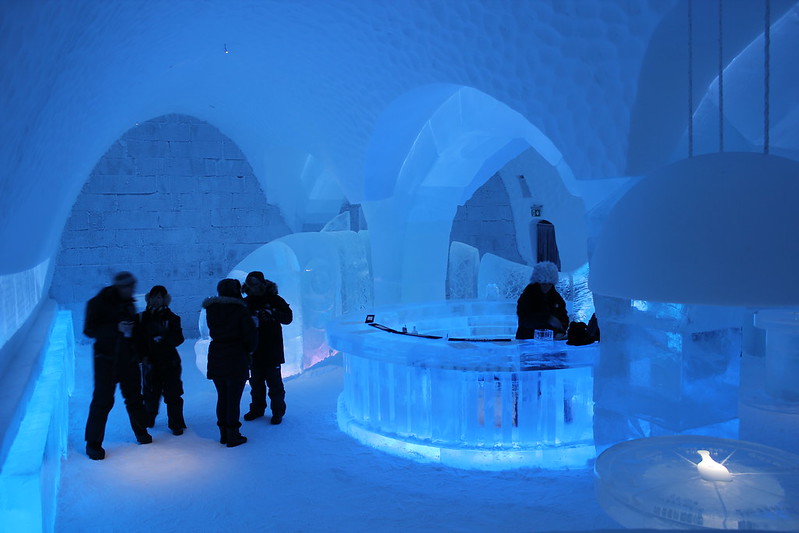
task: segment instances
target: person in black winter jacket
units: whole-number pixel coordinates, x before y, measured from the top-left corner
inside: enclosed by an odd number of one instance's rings
[[[121,272],[115,275],[113,285],[104,288],[87,303],[84,330],[84,334],[94,339],[94,389],[85,430],[86,453],[93,460],[105,459],[105,451],[102,446],[108,416],[114,404],[116,384],[119,383],[131,425],[137,440],[141,444],[152,443],[152,438],[146,430],[147,417],[141,393],[141,374],[134,335],[136,328],[137,316],[133,298],[136,280],[130,272]]]
[[[569,324],[569,320],[565,302],[554,287],[558,280],[558,273],[557,266],[550,262],[540,262],[534,266],[530,284],[528,284],[517,301],[518,328],[516,334],[516,339],[527,339],[534,338],[536,328],[553,330],[555,339],[564,339]]]
[[[257,346],[257,332],[255,324],[241,295],[241,285],[237,279],[222,279],[217,286],[218,296],[206,299],[202,304],[206,311],[206,318],[211,339],[208,352],[207,377],[213,381],[218,393],[216,410],[217,424],[220,429],[220,442],[232,448],[248,441],[239,431],[241,424],[239,420],[241,398],[245,384],[248,379],[252,353]]]
[[[139,320],[139,333],[138,337],[143,364],[143,388],[144,402],[148,417],[148,427],[154,427],[162,395],[167,407],[168,426],[174,435],[182,435],[186,426],[183,414],[183,392],[181,360],[176,347],[184,342],[180,318],[168,308],[171,298],[164,286],[155,285],[145,297],[147,305],[146,310],[141,313]]]
[[[272,415],[270,424],[280,424],[286,411],[285,390],[281,373],[281,365],[285,363],[282,326],[290,324],[294,317],[289,305],[278,293],[278,287],[274,282],[265,279],[264,274],[258,270],[248,273],[243,289],[247,296],[245,300],[252,315],[257,318],[258,330],[258,347],[254,353],[250,380],[251,392],[251,402],[249,412],[243,416],[246,421],[254,420],[264,415],[266,407],[267,387]]]

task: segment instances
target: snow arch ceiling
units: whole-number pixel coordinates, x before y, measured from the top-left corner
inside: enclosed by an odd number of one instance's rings
[[[399,99],[387,109],[378,121],[366,160],[363,205],[372,238],[371,243],[376,303],[418,302],[444,298],[445,283],[450,231],[457,206],[462,204],[499,169],[526,149],[532,147],[555,169],[572,195],[579,196],[579,186],[560,152],[547,137],[520,114],[494,98],[472,88],[438,84],[417,89]],[[530,218],[528,213],[514,213],[522,223]],[[520,191],[509,190],[510,196],[521,197]]]
[[[423,0],[334,3],[307,1],[229,1],[149,0],[145,2],[45,1],[3,3],[0,9],[0,74],[4,119],[0,125],[1,212],[0,247],[15,251],[0,258],[0,275],[28,270],[53,255],[69,210],[92,167],[114,140],[139,121],[169,113],[189,114],[214,125],[242,149],[260,180],[276,179],[286,184],[286,197],[298,176],[292,162],[267,164],[267,153],[312,155],[326,179],[336,180],[351,203],[362,201],[364,159],[376,120],[389,103],[418,86],[454,81],[490,94],[536,124],[561,150],[579,177],[618,175],[624,159],[630,95],[634,94],[640,62],[651,32],[673,2],[573,1],[548,0],[494,4],[476,0],[431,3]]]

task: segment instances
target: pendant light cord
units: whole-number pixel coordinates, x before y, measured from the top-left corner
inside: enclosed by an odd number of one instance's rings
[[[724,69],[723,60],[723,41],[722,6],[723,0],[719,0],[718,3],[718,75],[719,117],[719,152],[724,152],[724,123],[723,118],[724,114],[723,85],[723,73]]]
[[[769,100],[770,96],[770,0],[765,0],[765,17],[764,40],[764,51],[765,55],[764,62],[764,70],[765,72],[764,81],[764,154],[769,154],[769,122],[770,104]]]
[[[693,137],[693,78],[692,74],[693,56],[693,48],[692,29],[693,23],[692,4],[692,0],[688,0],[687,4],[688,10],[688,71],[687,75],[688,83],[688,158],[693,157],[693,146],[694,142]]]

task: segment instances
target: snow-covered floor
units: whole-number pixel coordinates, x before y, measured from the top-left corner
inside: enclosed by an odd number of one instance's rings
[[[520,470],[505,472],[469,471],[409,461],[366,447],[339,431],[335,414],[337,397],[342,388],[343,373],[339,358],[334,358],[286,382],[288,411],[282,425],[271,427],[267,417],[243,425],[242,432],[250,441],[231,450],[219,444],[214,412],[216,395],[213,385],[196,369],[192,339],[182,345],[185,415],[189,429],[182,437],[170,434],[163,405],[153,434],[153,445],[136,445],[119,392],[107,426],[105,461],[90,461],[84,453],[83,431],[91,395],[91,346],[77,346],[76,389],[70,403],[69,455],[63,464],[56,523],[56,531],[238,531],[242,530],[287,532],[344,531],[444,531],[463,532],[621,529],[596,502],[591,470],[565,471]],[[246,412],[250,394],[245,390],[241,412]]]

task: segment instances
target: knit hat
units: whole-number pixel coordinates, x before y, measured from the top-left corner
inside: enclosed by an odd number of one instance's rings
[[[553,262],[545,261],[534,265],[531,277],[531,283],[545,283],[555,285],[558,283],[559,279],[558,268]]]
[[[246,278],[248,279],[250,278],[254,278],[258,279],[261,283],[265,283],[266,282],[264,274],[260,271],[253,271],[248,274]],[[245,278],[245,282],[246,284],[246,280]]]
[[[116,274],[113,279],[113,285],[120,287],[127,286],[131,286],[135,284],[137,280],[133,274],[127,271],[123,271]]]
[[[219,296],[223,296],[237,298],[241,298],[241,285],[239,281],[231,278],[227,278],[220,281],[217,286],[217,291]]]

